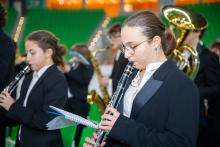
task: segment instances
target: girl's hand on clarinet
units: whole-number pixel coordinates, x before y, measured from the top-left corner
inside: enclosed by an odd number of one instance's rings
[[[8,92],[4,91],[0,94],[0,106],[4,108],[4,109],[8,111],[9,110],[11,106],[15,101]]]
[[[105,111],[104,115],[102,115],[102,120],[100,124],[99,123],[99,128],[105,131],[111,131],[112,128],[118,118],[120,114],[116,109],[111,107],[107,107]]]
[[[83,144],[83,147],[93,147],[94,144],[95,146],[95,141],[97,138],[97,133],[95,132],[94,131],[91,138],[87,137],[85,139],[86,143]],[[101,147],[102,147],[107,143],[104,142],[102,142]]]

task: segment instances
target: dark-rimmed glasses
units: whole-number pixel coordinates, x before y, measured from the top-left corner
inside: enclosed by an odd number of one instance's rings
[[[147,40],[149,39],[145,40],[134,46],[135,47],[126,46],[122,43],[121,51],[124,55],[125,51],[125,50],[129,51],[133,54],[135,51],[135,49],[143,43],[147,41],[149,41]]]

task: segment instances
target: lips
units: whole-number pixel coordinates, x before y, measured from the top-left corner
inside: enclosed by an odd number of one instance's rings
[[[34,65],[32,64],[30,64],[31,69],[33,69]]]

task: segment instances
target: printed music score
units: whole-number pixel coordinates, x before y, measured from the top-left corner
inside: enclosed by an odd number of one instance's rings
[[[98,127],[99,126],[95,123],[89,120],[77,115],[66,111],[59,108],[52,106],[48,106],[56,112],[48,112],[53,115],[57,115],[57,117],[56,117],[49,122],[48,121],[47,126],[48,130],[54,130],[64,128],[66,127],[80,124],[91,128],[97,129]]]

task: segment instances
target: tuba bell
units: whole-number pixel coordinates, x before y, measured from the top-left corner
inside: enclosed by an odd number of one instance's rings
[[[162,13],[169,22],[171,26],[175,36],[177,40],[177,44],[176,48],[170,56],[170,57],[176,64],[179,69],[185,72],[188,77],[193,80],[196,76],[198,71],[200,62],[199,60],[199,56],[197,50],[191,46],[186,44],[184,44],[184,40],[189,32],[190,31],[198,31],[203,30],[207,28],[208,24],[206,20],[203,16],[192,10],[188,8],[177,6],[171,5],[170,5],[163,7],[162,12]]]

